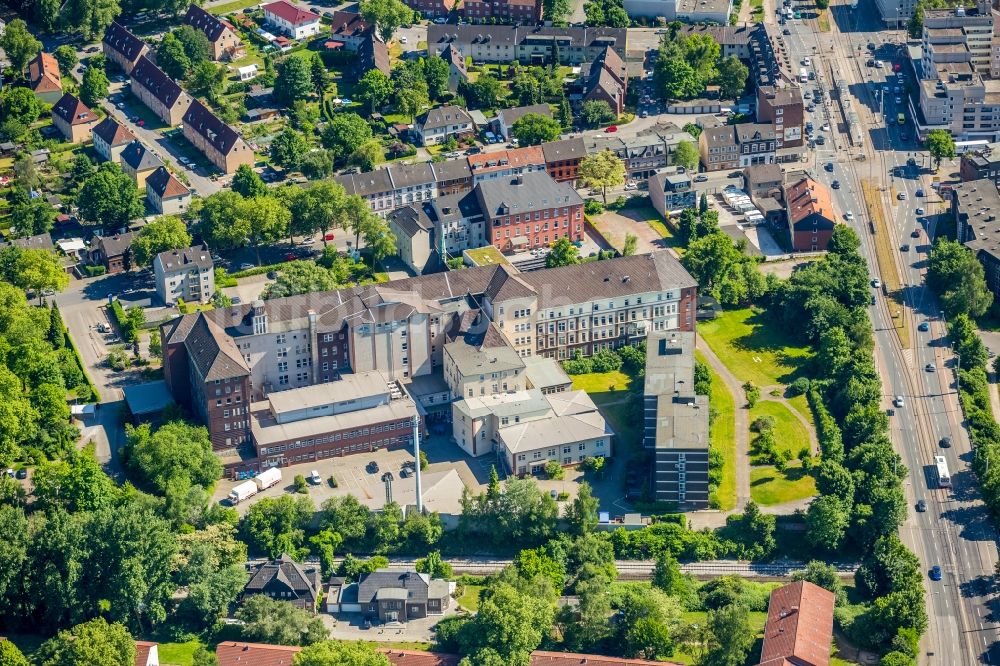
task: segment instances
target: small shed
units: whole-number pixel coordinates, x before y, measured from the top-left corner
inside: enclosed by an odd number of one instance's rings
[[[240,81],[248,81],[257,77],[259,69],[256,64],[251,64],[246,66],[240,67],[237,70]]]
[[[134,423],[155,422],[159,421],[165,409],[175,403],[164,379],[123,388],[123,393],[130,417]]]

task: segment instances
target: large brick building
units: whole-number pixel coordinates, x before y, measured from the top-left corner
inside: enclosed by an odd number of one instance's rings
[[[333,382],[349,373],[380,372],[388,382],[406,383],[417,377],[442,372],[446,335],[472,310],[482,310],[522,358],[537,355],[560,359],[640,342],[649,330],[694,330],[696,282],[669,252],[647,254],[518,274],[515,269],[492,265],[328,292],[282,298],[185,315],[162,325],[165,378],[176,400],[206,422],[215,449],[226,449],[250,442],[257,404],[284,391]],[[390,436],[367,435],[376,440]]]
[[[254,152],[236,130],[213,114],[200,101],[195,100],[188,108],[183,117],[184,126],[183,131],[185,138],[196,148],[217,168],[225,174],[232,174],[242,165],[253,166],[255,159]]]
[[[145,56],[141,56],[131,71],[131,92],[164,123],[170,127],[180,124],[185,113],[192,103],[192,99],[177,83]]]
[[[128,75],[141,57],[149,51],[148,47],[145,43],[117,21],[113,21],[106,30],[102,42],[103,52],[108,59],[114,63]]]
[[[822,184],[806,176],[793,183],[785,189],[785,201],[790,239],[793,251],[819,251],[826,250],[836,224],[836,219],[829,190]]]
[[[476,186],[477,197],[484,217],[487,234],[487,241],[503,252],[518,249],[544,247],[562,237],[566,237],[575,242],[584,238],[583,200],[570,184],[556,182],[544,171],[520,174],[483,182]]]

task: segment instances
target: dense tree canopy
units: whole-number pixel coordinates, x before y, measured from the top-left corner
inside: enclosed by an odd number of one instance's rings
[[[987,287],[984,269],[974,254],[960,243],[943,238],[939,238],[932,247],[927,274],[927,284],[938,294],[943,309],[948,317],[964,314],[974,317],[978,317],[985,313],[993,301],[993,295]]]
[[[145,266],[151,264],[156,255],[165,251],[186,248],[191,246],[192,238],[184,221],[173,215],[164,215],[148,223],[141,228],[133,240],[132,245],[133,258],[137,265]]]

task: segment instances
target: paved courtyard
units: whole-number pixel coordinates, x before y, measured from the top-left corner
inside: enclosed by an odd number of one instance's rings
[[[320,616],[331,632],[331,638],[339,640],[355,640],[385,642],[434,642],[435,626],[443,619],[459,612],[457,602],[453,597],[450,607],[441,615],[433,615],[403,623],[390,623],[383,625],[373,625],[365,629],[364,617],[359,613],[345,613],[334,615],[324,613]]]
[[[661,220],[658,214],[652,207],[645,207],[624,208],[619,211],[606,211],[590,218],[598,228],[617,250],[621,251],[624,246],[626,235],[631,234],[637,237],[636,254],[646,254],[663,248],[663,240],[659,235],[647,222],[651,219]]]

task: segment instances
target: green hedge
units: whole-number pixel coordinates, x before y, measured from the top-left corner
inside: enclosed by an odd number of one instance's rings
[[[89,387],[91,394],[91,399],[84,402],[100,402],[101,398],[96,386],[92,382],[78,349],[74,341],[67,331],[63,334],[66,342],[66,346],[71,349],[81,370],[84,381]]]
[[[817,388],[811,388],[807,393],[807,399],[813,414],[816,427],[817,437],[823,458],[842,463],[844,456],[844,446],[840,429],[836,421],[827,408]]]
[[[285,264],[281,263],[277,263],[270,265],[262,266],[249,269],[230,274],[230,277],[237,279],[253,276],[261,274],[265,274],[273,270],[278,270]]]
[[[125,326],[126,318],[124,310],[119,300],[115,299],[110,302],[109,308],[115,323],[122,335],[123,339],[124,339]]]

